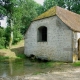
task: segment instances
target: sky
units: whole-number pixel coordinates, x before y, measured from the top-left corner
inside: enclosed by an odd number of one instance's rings
[[[43,5],[44,0],[33,0],[42,5]]]
[[[5,29],[7,25],[7,24],[6,20],[7,22],[7,17],[5,16],[3,20],[0,20],[0,26],[4,27]]]

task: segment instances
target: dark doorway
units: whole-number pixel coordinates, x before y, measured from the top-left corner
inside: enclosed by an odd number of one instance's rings
[[[41,26],[43,27],[38,28],[38,40],[39,42],[43,42],[47,41],[47,27]]]

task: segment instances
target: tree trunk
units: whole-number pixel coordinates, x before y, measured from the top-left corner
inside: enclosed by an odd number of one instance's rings
[[[10,24],[11,30],[10,37],[9,48],[10,50],[12,45],[13,39],[13,24],[12,20],[10,20]]]

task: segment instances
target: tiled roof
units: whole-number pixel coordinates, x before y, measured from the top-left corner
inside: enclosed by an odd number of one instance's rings
[[[35,20],[33,21],[38,20],[49,17],[56,15],[67,25],[73,30],[76,31],[80,32],[80,15],[77,14],[70,11],[64,9],[60,7],[56,6],[57,7],[53,7],[39,16],[38,17],[34,19]]]
[[[57,6],[53,7],[39,16],[33,20],[37,20],[42,19],[47,17],[54,16],[56,13],[56,7]]]

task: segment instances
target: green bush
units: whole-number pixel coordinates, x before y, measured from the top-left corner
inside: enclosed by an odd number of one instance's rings
[[[1,27],[0,30],[0,38],[4,36],[5,34],[4,28]]]
[[[0,49],[4,48],[5,46],[5,29],[1,27],[0,28]]]
[[[10,58],[6,56],[4,57],[5,56],[0,56],[0,61],[4,61],[8,59]]]
[[[21,33],[19,32],[21,31],[18,31],[14,30],[14,35],[13,40],[13,44],[15,44],[21,40],[22,40],[23,37]]]
[[[9,46],[10,37],[11,29],[12,28],[8,27],[6,28],[5,29],[5,39],[6,37],[5,43],[5,47],[8,46]]]
[[[8,46],[9,46],[10,37],[11,29],[10,27],[5,28],[5,29],[1,27],[0,28],[0,49],[5,48]],[[13,44],[15,44],[21,40],[22,40],[23,36],[22,35],[18,29],[19,28],[14,28],[13,33]]]
[[[0,40],[0,49],[5,48],[5,37],[1,37]]]

